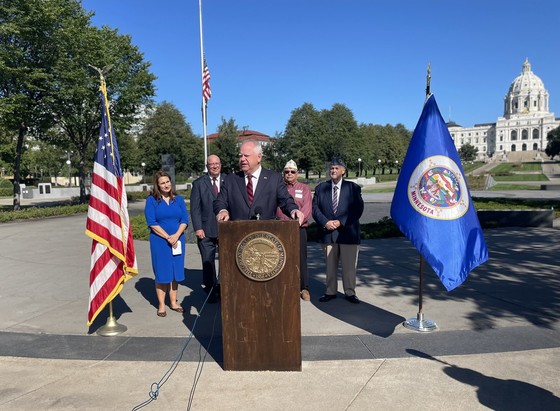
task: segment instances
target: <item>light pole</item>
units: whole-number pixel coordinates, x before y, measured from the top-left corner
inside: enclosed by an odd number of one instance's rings
[[[145,183],[145,166],[146,166],[145,162],[143,162],[141,163],[142,169],[142,182]]]
[[[399,162],[398,160],[395,160],[396,171],[397,175],[399,172],[399,170],[398,166]]]
[[[358,163],[359,167],[358,172],[358,176],[361,177],[361,163],[362,159],[360,158],[358,158]]]
[[[381,159],[378,159],[378,168],[381,168]]]
[[[68,187],[72,186],[71,185],[71,167],[70,152],[68,152],[67,155],[68,155],[68,159],[67,159],[66,163],[68,166]]]

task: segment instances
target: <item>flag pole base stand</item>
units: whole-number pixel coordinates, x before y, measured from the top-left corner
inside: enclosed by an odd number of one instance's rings
[[[418,313],[416,318],[411,318],[403,322],[404,327],[415,331],[422,332],[432,332],[437,330],[437,325],[434,321],[425,319],[423,313]]]
[[[97,330],[97,334],[103,336],[114,336],[122,333],[126,331],[128,328],[124,325],[118,324],[114,316],[110,316],[107,320],[106,324]]]

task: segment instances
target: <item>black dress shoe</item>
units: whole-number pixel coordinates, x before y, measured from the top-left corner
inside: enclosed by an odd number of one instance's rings
[[[345,296],[345,299],[351,303],[355,304],[359,304],[360,302],[360,301],[356,295],[352,295],[350,296]]]
[[[322,302],[327,302],[331,300],[336,298],[336,295],[333,295],[325,294],[319,298],[319,301]]]
[[[211,292],[209,296],[207,301],[209,304],[213,304],[217,303],[220,299],[219,293],[218,293],[214,290],[215,291]]]

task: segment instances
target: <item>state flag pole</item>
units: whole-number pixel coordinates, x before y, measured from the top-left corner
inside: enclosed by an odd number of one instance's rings
[[[447,125],[441,115],[434,96],[430,91],[431,69],[429,65],[427,78],[426,97],[422,113],[411,138],[396,187],[391,206],[391,217],[399,229],[412,243],[420,253],[419,306],[417,317],[403,322],[405,327],[418,331],[425,332],[437,329],[435,322],[425,319],[422,310],[423,299],[424,261],[430,265],[448,291],[452,291],[463,283],[473,269],[488,260],[488,252],[481,227],[469,191],[461,160]]]
[[[434,320],[424,319],[423,306],[423,295],[424,273],[424,257],[420,252],[419,271],[418,312],[416,318],[410,318],[403,322],[403,327],[419,332],[432,332],[438,329],[438,327]],[[431,64],[429,64],[426,79],[426,100],[428,99],[431,93],[430,89],[431,75]]]

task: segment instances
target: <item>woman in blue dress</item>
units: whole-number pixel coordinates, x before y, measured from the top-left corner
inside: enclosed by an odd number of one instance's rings
[[[177,297],[178,283],[185,279],[184,272],[185,240],[184,233],[188,225],[188,215],[184,198],[175,194],[168,172],[159,171],[154,174],[152,192],[146,201],[145,214],[147,224],[150,229],[150,248],[153,271],[155,275],[155,285],[158,305],[157,316],[166,317],[166,307],[165,302],[166,294],[169,293],[170,303],[170,308],[177,312],[182,313],[183,309],[178,303]]]

